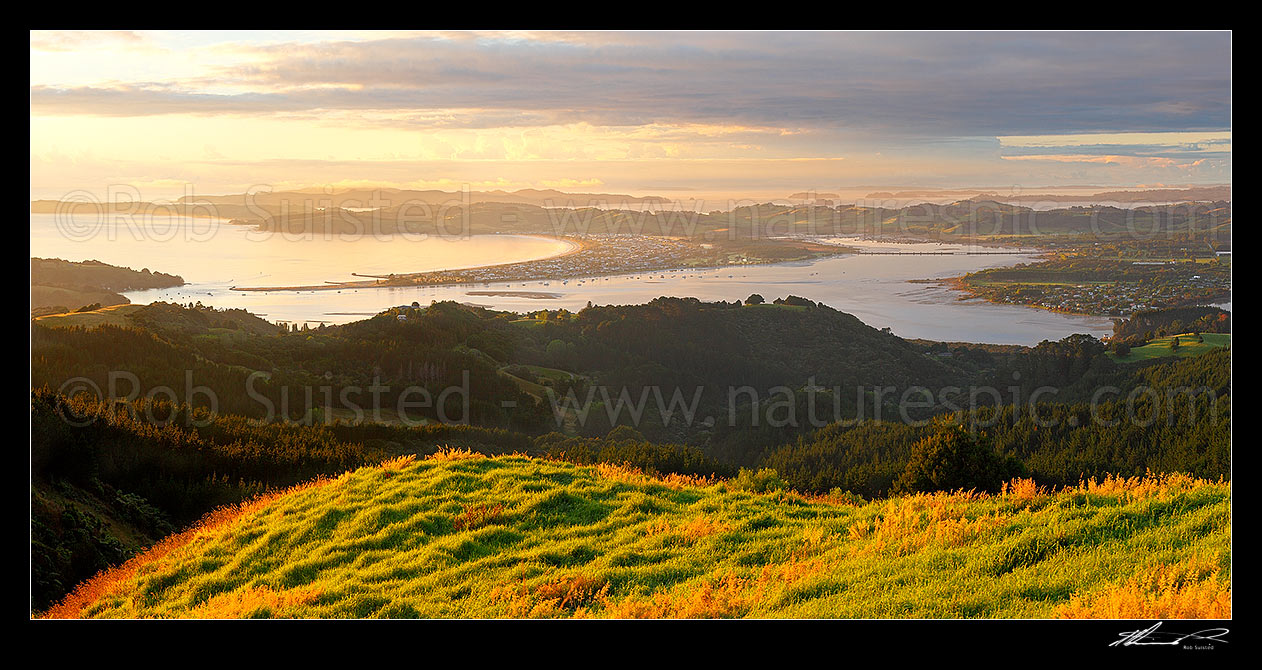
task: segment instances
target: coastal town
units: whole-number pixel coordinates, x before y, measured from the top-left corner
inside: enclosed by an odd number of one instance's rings
[[[1068,313],[1104,316],[1126,316],[1145,310],[1230,301],[1231,289],[1230,255],[1199,260],[1134,261],[1089,259],[1061,259],[1013,267],[982,270],[947,282],[971,297],[982,298],[995,303],[1018,304]]]

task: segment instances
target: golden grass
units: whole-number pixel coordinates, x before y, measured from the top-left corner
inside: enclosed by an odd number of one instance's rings
[[[430,460],[440,462],[446,462],[473,459],[487,458],[485,455],[468,449],[454,448],[441,448],[436,452],[428,456],[426,460]]]
[[[1016,479],[994,495],[964,491],[906,496],[861,504],[845,496],[834,503],[782,491],[754,495],[709,478],[654,476],[624,465],[581,466],[518,456],[488,458],[469,450],[447,449],[426,459],[399,458],[331,480],[319,480],[217,511],[192,528],[80,586],[46,616],[197,617],[210,618],[368,616],[563,618],[885,617],[1087,617],[1196,618],[1230,616],[1230,581],[1225,559],[1230,549],[1230,485],[1175,474],[1106,479],[1054,490]],[[335,493],[319,490],[340,481]]]
[[[737,618],[747,615],[755,606],[765,601],[770,593],[818,574],[827,567],[821,560],[791,560],[783,564],[763,567],[756,575],[743,575],[729,573],[705,580],[695,587],[657,594],[651,597],[632,597],[618,601],[605,600],[601,617],[620,619],[691,619]]]
[[[214,596],[204,603],[191,609],[187,618],[208,619],[232,619],[283,616],[285,611],[296,606],[310,604],[322,595],[322,590],[318,587],[277,590],[264,586],[248,586],[243,590]]]
[[[1210,482],[1183,473],[1155,474],[1150,472],[1146,475],[1126,478],[1110,475],[1101,481],[1093,478],[1079,484],[1076,491],[1099,495],[1118,496],[1126,500],[1137,500],[1152,499],[1167,500]]]
[[[145,551],[133,557],[121,565],[104,571],[80,585],[57,604],[44,613],[43,617],[52,619],[79,618],[86,607],[100,600],[126,592],[129,582],[142,567],[152,564],[179,550],[212,536],[215,532],[242,517],[261,510],[273,502],[287,495],[326,486],[344,479],[345,475],[338,478],[322,477],[281,490],[272,491],[243,502],[222,507],[208,514],[185,531],[166,537]]]
[[[386,471],[398,471],[414,463],[416,459],[416,454],[409,454],[385,460],[378,464],[379,468]]]
[[[454,524],[457,530],[465,531],[496,524],[500,522],[504,511],[504,506],[501,502],[491,506],[484,504],[463,506],[463,513],[455,519]]]
[[[646,528],[646,533],[650,535],[673,534],[691,542],[730,530],[732,525],[704,517],[694,517],[674,523],[666,519],[657,519],[650,522]]]
[[[1229,581],[1220,579],[1219,561],[1196,558],[1188,563],[1172,565],[1156,565],[1117,584],[1087,597],[1075,594],[1069,602],[1055,609],[1054,617],[1072,619],[1098,618],[1121,619],[1225,619],[1231,617],[1231,589]]]
[[[636,484],[654,483],[664,485],[675,490],[679,490],[690,487],[695,488],[704,488],[710,486],[719,481],[718,477],[712,476],[687,475],[671,473],[664,474],[656,473],[647,473],[629,464],[597,463],[591,466],[604,478]]]
[[[962,546],[1004,525],[1007,521],[996,512],[971,516],[967,503],[990,498],[985,494],[961,491],[954,493],[922,494],[893,499],[884,503],[875,519],[856,522],[847,529],[849,539],[856,542],[850,550],[853,556],[872,556],[887,553],[897,556],[906,556],[931,546]]]
[[[578,574],[565,574],[550,578],[532,587],[521,585],[513,587],[493,589],[491,599],[506,601],[508,618],[555,618],[574,615],[581,617],[585,616],[587,606],[606,603],[610,586],[607,581]]]
[[[1017,478],[1003,485],[1001,491],[1001,495],[1008,498],[1019,501],[1030,501],[1048,495],[1049,491],[1044,487],[1039,487],[1033,479],[1025,479]]]
[[[705,581],[696,589],[676,594],[663,593],[647,599],[632,598],[606,605],[603,616],[607,618],[624,619],[676,619],[733,618],[742,616],[759,597],[761,584],[749,578],[729,574],[714,580]]]
[[[94,328],[101,325],[134,326],[128,315],[143,307],[143,305],[121,304],[107,306],[88,312],[72,312],[36,317],[32,320],[45,327],[66,328],[78,326],[88,328]]]

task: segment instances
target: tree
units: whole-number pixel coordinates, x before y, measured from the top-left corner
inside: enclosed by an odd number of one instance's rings
[[[1181,344],[1179,336],[1175,336],[1170,343],[1170,350],[1176,351],[1180,348]]]
[[[570,348],[567,343],[559,339],[552,339],[546,347],[546,352],[551,359],[555,362],[563,362],[564,359]]]
[[[1120,339],[1117,339],[1112,342],[1113,350],[1118,357],[1125,357],[1129,355],[1131,348],[1127,342]]]
[[[1000,455],[994,448],[990,438],[983,432],[970,431],[962,425],[939,419],[928,435],[914,444],[908,466],[894,483],[894,491],[904,493],[965,490],[998,491],[1004,482],[1024,474],[1024,468],[1016,459]]]
[[[765,303],[765,299],[759,294],[754,293],[756,294],[752,294],[744,301],[746,305],[757,305]]]
[[[615,427],[606,435],[605,439],[610,442],[631,441],[640,443],[648,441],[644,435],[630,426],[622,425]]]

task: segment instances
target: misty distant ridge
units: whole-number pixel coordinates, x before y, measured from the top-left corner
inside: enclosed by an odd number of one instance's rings
[[[309,202],[318,207],[344,207],[359,208],[396,206],[409,202],[422,202],[432,205],[449,205],[461,203],[466,198],[469,203],[492,202],[510,204],[525,204],[545,207],[588,206],[598,203],[640,205],[653,203],[666,204],[673,200],[664,197],[601,193],[568,193],[552,189],[523,189],[515,191],[498,190],[461,192],[457,191],[392,189],[387,188],[353,189],[330,193],[318,188],[258,193],[251,194],[252,201],[261,206],[278,206],[287,203],[292,206]],[[182,204],[206,203],[218,205],[244,205],[247,193],[215,196],[184,196],[175,202]]]
[[[352,209],[391,208],[410,203],[423,203],[433,206],[494,203],[568,208],[670,206],[674,203],[691,200],[653,195],[641,196],[613,193],[570,193],[554,189],[536,189],[472,191],[415,190],[387,188],[350,189],[330,192],[318,187],[312,188],[232,194],[183,196],[172,202],[176,205],[205,204],[232,208],[231,217],[246,217],[249,205],[273,211],[286,207],[305,210],[331,208]],[[1228,184],[1211,186],[1101,191],[1086,193],[1019,193],[1006,195],[983,189],[915,189],[869,192],[862,195],[807,191],[795,192],[782,199],[774,198],[766,202],[811,203],[826,206],[869,204],[862,201],[882,201],[929,202],[937,204],[989,201],[1009,204],[1042,203],[1072,203],[1131,204],[1177,202],[1231,202],[1231,188]],[[43,199],[31,201],[33,212],[49,211],[59,201]],[[161,205],[152,202],[142,204],[149,207]]]
[[[474,232],[588,232],[637,231],[647,234],[666,234],[678,224],[681,216],[704,229],[727,229],[735,217],[738,228],[750,217],[794,225],[829,220],[879,220],[908,211],[923,217],[922,206],[934,206],[939,216],[967,218],[1017,215],[1038,210],[1047,215],[1058,210],[1072,219],[1077,208],[1135,210],[1179,204],[1211,205],[1216,212],[1230,207],[1230,186],[1108,191],[1085,194],[1037,194],[1004,196],[979,190],[950,189],[868,193],[865,198],[847,197],[835,193],[801,192],[762,203],[702,211],[684,201],[655,196],[590,193],[568,193],[552,189],[536,189],[453,192],[437,190],[353,189],[328,193],[323,188],[208,196],[185,196],[171,203],[129,202],[123,209],[132,213],[181,213],[191,216],[212,216],[271,229],[282,224],[304,230],[334,224],[301,220],[318,211],[325,217],[336,216],[353,228],[376,229],[384,224],[374,217],[386,216],[384,229],[394,229],[393,220],[418,214],[410,209],[418,205],[429,209],[426,218],[467,207]],[[31,213],[100,212],[101,203],[36,200],[31,201]],[[1229,224],[1230,217],[1213,225]],[[980,207],[993,213],[975,212]]]
[[[968,189],[912,190],[893,192],[874,192],[866,194],[865,199],[880,200],[941,199],[954,199],[960,201],[991,201],[1009,203],[1051,202],[1140,203],[1163,202],[1210,202],[1231,200],[1231,188],[1228,184],[1199,187],[1142,189],[1105,191],[1090,193],[1014,193],[1005,195],[989,191]],[[816,198],[839,197],[832,194],[817,194]],[[789,199],[800,199],[808,194],[793,194]]]

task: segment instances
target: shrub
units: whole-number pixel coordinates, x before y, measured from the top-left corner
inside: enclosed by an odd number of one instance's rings
[[[761,468],[756,472],[746,468],[741,468],[736,478],[730,482],[733,489],[747,491],[755,493],[765,493],[788,489],[788,485],[778,474],[776,470],[768,468]]]

